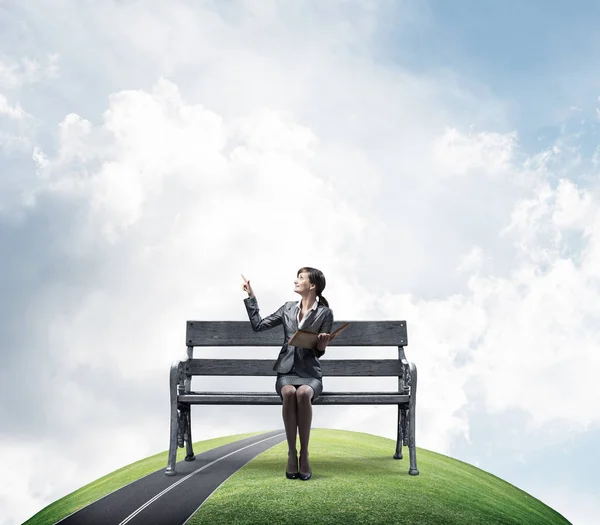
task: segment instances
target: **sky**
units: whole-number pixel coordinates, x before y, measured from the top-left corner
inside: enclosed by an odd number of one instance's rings
[[[0,479],[0,525],[18,524],[59,498],[113,470],[169,448],[169,363],[184,356],[186,320],[246,320],[240,273],[250,279],[264,316],[295,297],[292,282],[301,266],[319,267],[327,277],[326,296],[337,320],[407,320],[407,356],[419,369],[416,445],[471,463],[508,481],[554,508],[574,524],[591,525],[600,513],[599,409],[600,269],[600,8],[596,2],[389,1],[148,1],[0,0],[0,462],[11,475]],[[283,427],[277,407],[193,407],[194,440]],[[394,439],[396,413],[393,407],[318,407],[314,409],[313,426],[367,432]],[[197,379],[194,388],[273,390],[273,378]],[[383,385],[367,379],[325,378],[324,390],[377,390]],[[392,356],[394,348],[333,349],[323,358]],[[248,357],[248,349],[203,349],[194,356]],[[256,358],[275,359],[277,348],[251,350]]]

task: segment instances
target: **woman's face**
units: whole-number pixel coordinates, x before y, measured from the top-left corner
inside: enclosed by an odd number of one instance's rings
[[[295,286],[294,289],[295,292],[301,294],[306,294],[316,286],[310,283],[308,273],[301,272],[298,276],[294,281]]]

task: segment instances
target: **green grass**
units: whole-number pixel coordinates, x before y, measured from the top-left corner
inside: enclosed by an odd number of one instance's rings
[[[49,525],[53,524],[83,507],[112,492],[126,485],[151,473],[166,468],[168,455],[168,450],[131,464],[109,474],[95,481],[56,501],[43,509],[28,520],[22,525]],[[248,437],[256,435],[263,432],[250,433],[234,435],[196,442],[193,446],[195,455],[196,454]],[[185,448],[178,448],[177,461],[183,460],[185,456]]]
[[[569,524],[562,516],[538,500],[506,482],[471,465],[419,448],[417,458],[420,476],[408,476],[408,449],[404,447],[404,460],[392,460],[395,441],[367,434],[337,430],[313,429],[311,436],[311,465],[314,477],[309,481],[287,480],[284,475],[287,455],[286,442],[276,445],[247,464],[218,488],[189,521],[189,525],[267,525],[302,524],[319,525],[336,524],[477,525],[485,524],[542,525]],[[80,508],[125,485],[150,473],[167,467],[167,451],[132,464],[87,485],[50,505],[28,520],[25,525],[52,524]],[[193,444],[197,453],[256,434],[252,433],[203,441]],[[183,460],[184,450],[178,449],[178,461]]]
[[[205,502],[188,523],[192,525],[251,524],[281,524],[308,525],[343,524],[470,525],[493,524],[536,525],[569,524],[562,516],[538,500],[506,482],[471,465],[419,448],[417,458],[420,476],[408,476],[408,449],[404,447],[404,460],[392,460],[395,441],[371,435],[345,431],[314,429],[311,434],[311,466],[314,474],[310,481],[288,480],[284,477],[288,446],[284,443],[278,444],[250,462],[230,478]]]

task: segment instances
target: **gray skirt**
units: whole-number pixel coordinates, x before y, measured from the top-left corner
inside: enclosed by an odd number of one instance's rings
[[[293,370],[285,374],[278,374],[275,387],[278,395],[282,397],[281,391],[283,386],[290,385],[296,386],[307,385],[313,389],[314,393],[311,401],[314,401],[322,392],[322,380],[314,377],[304,377],[298,376]]]

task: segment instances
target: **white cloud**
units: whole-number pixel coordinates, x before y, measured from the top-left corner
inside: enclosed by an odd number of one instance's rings
[[[38,509],[43,507],[52,495],[51,491],[45,490],[41,487],[37,486],[32,490],[30,483],[36,469],[35,459],[31,453],[31,447],[20,443],[2,440],[0,450],[0,460],[8,471],[23,473],[15,479],[4,479],[0,481],[0,507],[2,511],[4,523],[17,523],[17,519],[22,523],[32,513],[26,509]],[[54,460],[54,456],[50,460]]]
[[[487,175],[492,176],[505,171],[512,161],[516,140],[516,133],[505,134],[489,132],[482,132],[474,134],[465,134],[455,129],[451,128],[446,130],[444,134],[436,140],[434,148],[435,160],[440,176],[465,175],[474,170],[481,171]]]
[[[23,109],[19,103],[11,103],[8,98],[0,92],[0,152],[7,156],[16,152],[20,153],[29,149],[31,145],[32,117]]]
[[[59,71],[59,56],[54,53],[48,55],[44,65],[36,58],[23,57],[17,61],[6,55],[0,54],[0,86],[9,89],[16,89],[28,84],[33,84],[45,79],[57,78]]]
[[[10,105],[7,98],[4,95],[0,94],[0,116],[4,115],[10,119],[15,120],[20,120],[25,118],[29,116],[18,104],[14,105]]]
[[[501,411],[509,409],[526,410],[534,425],[541,426],[559,418],[565,423],[581,430],[598,421],[599,413],[589,410],[589,401],[600,395],[594,378],[600,373],[600,360],[595,349],[600,318],[600,303],[598,299],[598,276],[596,261],[598,197],[563,179],[554,188],[548,181],[538,185],[537,178],[518,173],[525,168],[510,164],[507,169],[515,179],[531,181],[530,196],[515,202],[510,224],[503,233],[510,236],[520,251],[510,274],[504,278],[480,270],[481,248],[472,249],[459,269],[473,266],[468,292],[435,303],[427,301],[420,310],[412,301],[388,298],[385,307],[390,316],[397,311],[406,312],[406,317],[417,320],[411,341],[427,349],[416,360],[431,375],[438,371],[434,382],[439,385],[453,384],[454,393],[471,378],[480,383],[488,410]],[[562,235],[568,230],[577,230],[584,234],[578,242],[569,247],[575,259],[563,257],[565,241]],[[457,411],[467,400],[463,397],[443,404],[449,411]],[[475,146],[464,146],[464,155],[469,156],[479,141],[474,138]],[[459,366],[452,360],[461,355]],[[421,406],[428,402],[421,397]]]
[[[82,216],[69,233],[68,251],[73,254],[97,254],[111,258],[110,252],[124,245],[126,255],[114,262],[126,276],[136,267],[135,275],[122,282],[118,274],[91,288],[76,308],[52,326],[56,345],[69,368],[92,362],[107,363],[110,355],[119,370],[139,362],[139,353],[123,352],[123,342],[131,338],[131,322],[143,323],[156,315],[175,323],[171,340],[179,341],[183,318],[210,313],[213,301],[229,300],[228,313],[240,300],[238,288],[239,271],[248,271],[264,294],[273,291],[273,278],[290,280],[305,258],[319,258],[334,274],[345,240],[359,234],[364,220],[346,203],[337,198],[332,188],[309,168],[308,161],[313,154],[311,133],[276,112],[265,110],[230,123],[202,107],[183,104],[174,85],[161,80],[153,93],[131,92],[114,95],[102,126],[97,127],[75,115],[69,115],[60,125],[60,143],[55,157],[37,152],[40,185],[35,192],[36,200],[46,196],[84,203]],[[100,353],[83,355],[77,350],[86,342],[90,329],[102,318],[110,327]],[[157,332],[149,332],[136,343],[145,346],[144,355],[158,358],[147,362],[151,369],[163,367],[163,346],[155,343]],[[226,144],[234,137],[236,146],[226,153]],[[292,265],[276,263],[282,257],[290,258]],[[292,254],[297,242],[305,255]]]
[[[559,482],[550,488],[540,487],[537,493],[539,498],[567,518],[572,523],[576,525],[595,525],[600,511],[600,504],[596,493],[592,491],[573,490],[567,485]]]
[[[481,248],[477,246],[475,246],[466,254],[461,262],[457,268],[457,271],[462,272],[471,273],[477,273],[481,268],[485,261],[485,257]]]
[[[565,179],[561,179],[556,190],[556,204],[552,219],[557,228],[561,230],[572,228],[582,229],[586,227],[593,213],[593,198],[588,191],[578,188],[572,181]]]
[[[177,244],[179,238],[188,240],[214,237],[214,242],[222,243],[228,236],[257,235],[277,249],[290,233],[288,222],[279,220],[297,211],[308,219],[301,219],[298,233],[318,230],[326,242],[308,234],[302,240],[309,253],[314,245],[322,245],[325,252],[333,251],[345,238],[344,228],[359,232],[362,219],[344,202],[334,198],[334,188],[311,170],[308,164],[313,155],[313,137],[309,130],[289,121],[276,111],[264,110],[224,124],[221,117],[201,107],[182,104],[175,85],[161,80],[152,94],[129,92],[113,95],[102,128],[94,128],[91,123],[76,115],[68,115],[60,126],[60,141],[57,154],[54,158],[38,150],[35,154],[41,184],[35,194],[46,192],[85,200],[89,203],[88,218],[90,229],[101,229],[112,242],[144,218],[143,227],[152,228],[153,209],[158,209],[162,218],[177,222],[177,235],[168,241]],[[216,224],[209,220],[218,211],[226,219]],[[160,239],[157,231],[150,229],[150,235]],[[226,152],[226,145],[231,141],[235,144]],[[251,221],[243,220],[245,213]]]

